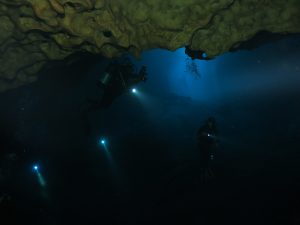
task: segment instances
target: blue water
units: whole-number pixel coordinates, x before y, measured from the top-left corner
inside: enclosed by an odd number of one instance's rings
[[[100,98],[102,92],[96,87],[96,81],[109,62],[101,57],[90,59],[73,67],[65,66],[42,71],[38,82],[0,94],[0,137],[2,154],[15,152],[18,159],[8,166],[13,174],[5,185],[6,191],[12,195],[12,207],[5,208],[5,217],[28,224],[171,224],[178,222],[185,224],[292,224],[296,219],[299,206],[299,192],[300,106],[300,38],[292,37],[249,51],[227,53],[212,60],[202,61],[187,59],[183,49],[172,52],[161,50],[146,51],[139,60],[134,60],[135,66],[147,65],[149,80],[136,87],[137,93],[128,92],[116,100],[110,109],[91,113],[89,117],[92,132],[88,136],[84,130],[79,108],[86,98]],[[208,116],[215,116],[220,133],[220,148],[216,155],[214,169],[217,177],[205,186],[199,182],[199,169],[195,136],[198,129]],[[32,168],[34,162],[38,162],[47,185],[42,189]],[[193,64],[200,74],[192,73],[187,67]],[[105,148],[98,142],[104,137],[107,144]]]

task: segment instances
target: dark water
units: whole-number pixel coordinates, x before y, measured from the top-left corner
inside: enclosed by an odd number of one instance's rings
[[[138,95],[128,93],[116,100],[110,109],[91,113],[89,117],[92,132],[88,136],[78,110],[87,97],[95,98],[101,95],[94,82],[108,64],[107,60],[91,57],[71,67],[64,65],[44,70],[38,82],[0,95],[0,106],[1,180],[1,192],[7,195],[0,205],[1,224],[131,224],[299,224],[300,206],[300,152],[300,73],[300,37],[292,37],[249,52],[244,51],[228,54],[208,62],[197,62],[201,77],[195,77],[185,70],[187,61],[181,50],[173,53],[157,50],[145,53],[142,60],[136,62],[137,66],[144,64],[148,65],[149,81],[138,86]],[[195,138],[196,131],[209,115],[216,118],[220,132],[220,145],[213,167],[215,177],[205,183],[201,182],[197,148]],[[37,162],[46,185],[42,186],[32,167]],[[107,138],[107,152],[98,142],[101,137]],[[8,157],[8,153],[15,153],[15,157]]]

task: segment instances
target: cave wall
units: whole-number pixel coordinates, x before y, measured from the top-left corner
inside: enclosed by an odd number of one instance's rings
[[[265,31],[283,34],[300,33],[300,0],[142,0],[6,0],[0,0],[0,87],[0,91],[8,90],[37,80],[37,73],[44,67],[47,62],[54,60],[61,60],[75,53],[82,52],[89,52],[95,54],[101,54],[109,58],[119,56],[123,53],[128,52],[137,57],[145,50],[155,48],[174,50],[186,46],[193,50],[202,50],[211,58],[224,53],[250,39],[259,31]]]

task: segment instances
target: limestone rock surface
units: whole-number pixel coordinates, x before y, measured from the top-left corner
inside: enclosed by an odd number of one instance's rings
[[[89,52],[95,54],[101,54],[107,57],[117,57],[123,53],[128,52],[138,57],[142,51],[154,48],[173,50],[186,46],[193,50],[202,50],[211,58],[224,53],[250,39],[258,32],[263,31],[285,34],[300,32],[300,0],[294,0],[0,0],[0,92],[35,81],[38,73],[49,60],[61,60],[75,53],[82,52]]]

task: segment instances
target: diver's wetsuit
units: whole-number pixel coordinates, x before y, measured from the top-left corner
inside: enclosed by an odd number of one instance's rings
[[[106,70],[107,73],[111,74],[111,79],[109,83],[105,86],[99,82],[98,86],[103,88],[103,95],[101,99],[97,101],[90,101],[91,105],[89,111],[93,111],[102,108],[108,108],[112,104],[115,99],[135,85],[142,81],[146,81],[146,68],[147,67],[143,66],[138,74],[134,73],[134,69],[132,64],[128,63],[126,64],[120,65],[116,63],[111,63]]]
[[[114,100],[135,85],[142,81],[146,81],[147,77],[146,68],[144,65],[140,70],[139,73],[135,73],[133,64],[129,62],[122,64],[114,62],[107,67],[103,77],[105,81],[101,80],[98,81],[97,86],[102,89],[103,89],[103,93],[102,97],[98,100],[87,99],[87,103],[86,108],[82,110],[81,114],[88,134],[90,131],[90,126],[88,120],[88,115],[89,113],[100,109],[104,109],[110,107]]]
[[[209,168],[212,157],[216,149],[217,143],[216,137],[217,133],[217,130],[215,126],[216,125],[210,126],[207,124],[205,124],[198,130],[197,137],[198,146],[200,154],[200,163],[202,168]]]

